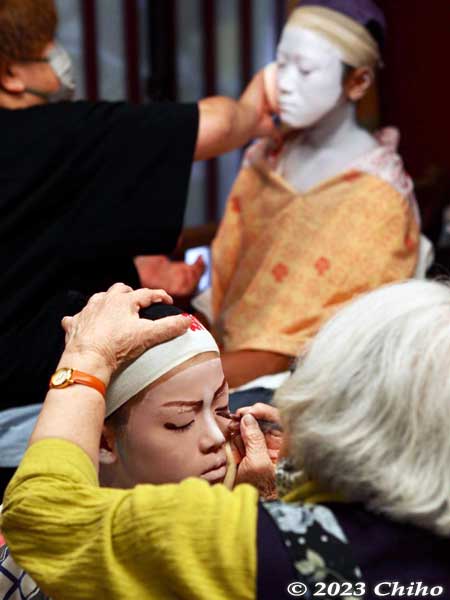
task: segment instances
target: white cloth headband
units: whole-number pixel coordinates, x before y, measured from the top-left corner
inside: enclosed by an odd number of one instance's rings
[[[181,364],[197,355],[208,352],[215,352],[219,353],[219,349],[213,337],[194,317],[190,329],[182,336],[154,347],[148,350],[118,374],[112,381],[107,391],[106,398],[106,418],[150,384],[158,379],[163,375]]]
[[[381,63],[380,51],[377,43],[365,27],[349,17],[332,9],[316,6],[307,6],[296,9],[288,20],[287,25],[301,27],[312,30],[322,35],[340,49],[343,62],[348,65],[355,68],[366,66],[373,67]]]

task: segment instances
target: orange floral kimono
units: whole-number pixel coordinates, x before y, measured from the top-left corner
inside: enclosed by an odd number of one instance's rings
[[[224,350],[231,351],[246,349],[271,351],[291,356],[297,356],[304,345],[341,304],[358,295],[387,283],[410,278],[415,273],[420,239],[420,228],[411,179],[404,173],[400,157],[395,152],[396,140],[392,140],[393,130],[385,130],[379,146],[356,162],[345,173],[327,180],[305,193],[299,193],[252,149],[238,176],[230,195],[224,217],[213,245],[213,270],[212,303],[215,329],[221,337]]]

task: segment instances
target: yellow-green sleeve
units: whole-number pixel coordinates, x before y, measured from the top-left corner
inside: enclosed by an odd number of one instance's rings
[[[251,486],[240,486],[232,492],[220,485],[212,486],[198,479],[189,479],[177,485],[143,485],[130,490],[99,489],[96,472],[88,456],[78,446],[62,440],[51,439],[39,442],[30,447],[7,490],[1,526],[14,558],[54,600],[87,600],[91,598],[112,600],[141,599],[238,600],[254,599],[256,595],[256,562],[257,492]]]

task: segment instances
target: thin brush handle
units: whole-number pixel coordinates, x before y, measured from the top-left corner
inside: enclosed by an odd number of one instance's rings
[[[266,433],[270,431],[278,431],[282,432],[283,430],[280,424],[275,422],[262,419],[256,419],[258,424],[263,433]],[[217,414],[222,417],[229,419],[235,422],[240,422],[243,416],[232,414],[228,411],[218,411]]]

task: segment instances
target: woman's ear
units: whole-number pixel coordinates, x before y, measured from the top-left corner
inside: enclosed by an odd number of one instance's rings
[[[345,82],[344,87],[347,98],[353,102],[357,102],[363,98],[374,82],[375,77],[373,69],[369,67],[361,67],[353,70],[348,76]]]
[[[118,460],[117,447],[117,438],[116,434],[110,426],[104,425],[103,427],[100,444],[99,460],[100,464],[107,465],[115,464]]]
[[[6,69],[5,73],[1,76],[0,81],[0,85],[2,89],[11,94],[21,94],[25,92],[26,86],[24,80],[21,75],[21,69],[17,66],[13,64]]]

